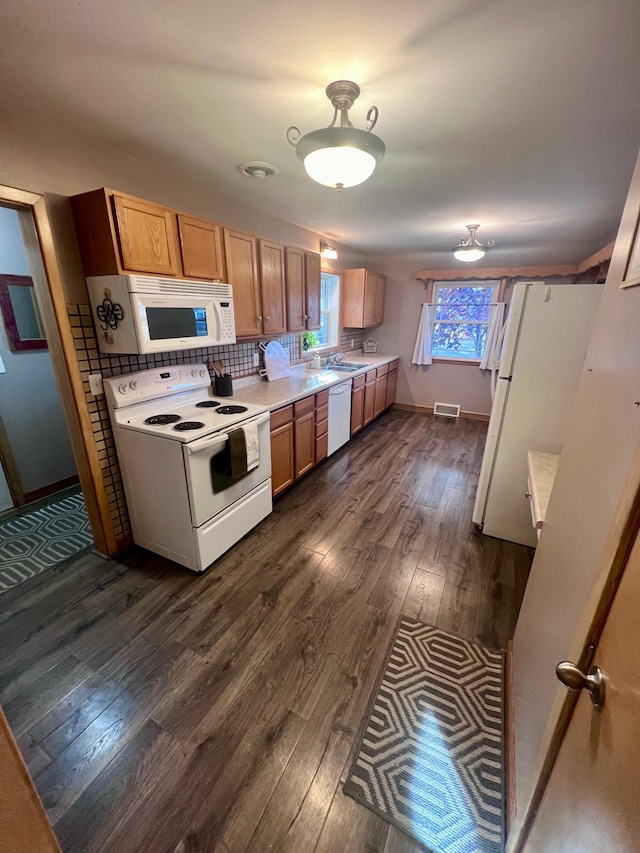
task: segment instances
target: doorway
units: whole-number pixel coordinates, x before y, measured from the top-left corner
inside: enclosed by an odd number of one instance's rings
[[[35,230],[30,211],[0,201],[0,564],[0,593],[89,546],[92,542],[71,441],[39,305],[38,283],[45,279],[40,251],[34,252]]]

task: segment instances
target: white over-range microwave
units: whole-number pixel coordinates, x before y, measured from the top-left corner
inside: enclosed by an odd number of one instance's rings
[[[230,284],[132,275],[110,275],[86,278],[99,347],[102,353],[127,354],[147,354],[236,343],[232,288]]]

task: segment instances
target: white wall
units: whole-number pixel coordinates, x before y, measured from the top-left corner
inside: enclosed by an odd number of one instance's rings
[[[578,628],[588,617],[587,601],[592,601],[594,587],[603,582],[600,560],[640,437],[640,301],[640,286],[621,290],[620,286],[640,209],[640,162],[639,158],[621,225],[567,433],[545,523],[533,563],[515,633],[513,651],[513,673],[515,722],[517,822],[522,819],[542,756],[546,753],[552,720],[565,694],[555,678],[555,664],[564,659],[577,660],[585,637]]]
[[[23,351],[15,353],[11,351],[4,324],[0,320],[0,354],[7,372],[0,374],[0,413],[23,489],[27,493],[75,475],[76,468],[48,350]],[[12,209],[0,206],[0,273],[16,275],[31,275],[28,258],[24,246],[17,213]]]

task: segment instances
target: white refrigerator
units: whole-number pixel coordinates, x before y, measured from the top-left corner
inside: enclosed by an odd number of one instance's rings
[[[599,285],[569,285],[522,282],[515,284],[507,318],[491,413],[472,521],[481,526],[484,534],[534,547],[538,539],[532,523],[527,494],[527,450],[560,454],[568,418],[581,375],[603,286]]]

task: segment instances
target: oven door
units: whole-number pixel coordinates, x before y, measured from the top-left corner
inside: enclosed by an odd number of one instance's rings
[[[138,342],[139,352],[143,354],[206,347],[235,342],[235,330],[229,330],[227,320],[222,311],[218,300],[210,296],[169,296],[140,294],[131,292],[132,309]]]
[[[271,476],[270,429],[270,413],[266,413],[235,425],[234,428],[253,423],[257,424],[260,450],[260,461],[258,466],[239,479],[233,480],[225,474],[226,469],[225,460],[227,452],[228,433],[217,433],[184,445],[183,450],[192,520],[194,527],[199,527],[248,493]]]

